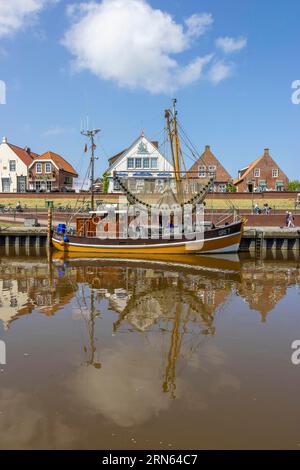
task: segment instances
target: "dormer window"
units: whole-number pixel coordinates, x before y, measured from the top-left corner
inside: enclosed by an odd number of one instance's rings
[[[45,165],[45,173],[51,173],[52,168],[51,167],[51,163],[49,162],[48,161]]]
[[[42,173],[42,164],[40,163],[36,163],[36,173]]]
[[[260,169],[258,168],[257,167],[254,171],[254,177],[260,177]]]

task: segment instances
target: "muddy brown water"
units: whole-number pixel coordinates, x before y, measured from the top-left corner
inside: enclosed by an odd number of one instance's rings
[[[56,255],[52,261],[43,255],[31,256],[0,255],[0,340],[5,347],[6,363],[0,366],[0,449],[254,449],[300,449],[300,366],[291,364],[292,342],[300,337],[300,263],[296,258],[256,260],[236,257],[218,259],[191,256],[169,260],[157,260],[64,259]]]

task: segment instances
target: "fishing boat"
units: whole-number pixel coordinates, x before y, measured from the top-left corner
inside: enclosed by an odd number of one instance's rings
[[[76,229],[71,233],[53,233],[52,242],[55,249],[68,253],[83,253],[87,255],[100,254],[114,256],[122,256],[179,255],[227,253],[236,253],[239,248],[244,221],[231,214],[228,218],[224,217],[220,224],[205,220],[204,206],[206,196],[214,182],[214,176],[210,173],[203,175],[186,170],[181,139],[194,154],[192,145],[179,122],[176,107],[176,99],[173,99],[172,108],[165,111],[166,125],[164,129],[168,146],[171,171],[157,171],[154,176],[149,172],[140,172],[144,183],[138,186],[131,185],[132,172],[114,172],[113,177],[126,200],[125,204],[95,206],[94,155],[95,144],[94,139],[99,129],[83,132],[90,139],[91,156],[90,160],[91,176],[91,209],[88,215],[74,214]],[[144,148],[145,144],[141,141],[139,146]]]

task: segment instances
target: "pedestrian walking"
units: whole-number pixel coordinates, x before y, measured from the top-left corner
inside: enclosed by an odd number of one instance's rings
[[[295,227],[294,222],[294,217],[292,213],[293,212],[289,212],[288,219],[288,223],[287,227],[289,228],[293,228]]]

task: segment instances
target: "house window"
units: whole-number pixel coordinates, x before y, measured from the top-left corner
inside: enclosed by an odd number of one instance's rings
[[[151,168],[154,169],[158,167],[158,158],[151,158]]]
[[[45,173],[51,173],[51,163],[47,162],[45,165]]]
[[[14,160],[10,160],[9,163],[9,171],[13,172],[16,171],[16,161]]]
[[[284,191],[284,182],[282,181],[276,181],[276,191]]]
[[[148,158],[144,158],[143,161],[143,168],[145,169],[149,169],[150,167],[150,159]]]
[[[36,173],[42,173],[42,164],[41,163],[37,163],[36,166]]]
[[[277,178],[279,175],[279,170],[277,169],[273,169],[272,172],[272,176],[273,178]]]
[[[142,159],[140,158],[136,158],[135,161],[135,166],[137,169],[141,169],[142,167]]]
[[[136,189],[136,180],[134,179],[129,179],[128,182],[128,189],[131,191],[135,191]]]
[[[204,166],[199,166],[198,171],[199,177],[205,177],[206,175],[206,167]]]
[[[47,181],[46,183],[46,187],[47,191],[51,191],[52,189],[52,182],[51,181]]]
[[[120,187],[119,181],[115,180],[114,179],[113,186],[114,191],[120,191],[121,188]]]
[[[220,184],[219,185],[219,192],[226,192],[226,184],[222,184],[224,183]]]
[[[257,167],[254,171],[254,177],[260,177],[260,169],[258,168]]]
[[[127,169],[133,169],[134,167],[134,158],[128,158],[127,161]]]
[[[215,176],[216,168],[216,166],[210,165],[208,168],[209,172],[209,176]]]

